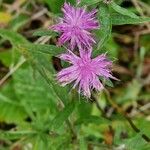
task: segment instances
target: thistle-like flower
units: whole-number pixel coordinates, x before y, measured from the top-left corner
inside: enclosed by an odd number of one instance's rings
[[[95,10],[94,10],[90,12],[86,12],[86,9],[84,8],[76,8],[72,6],[69,4],[65,3],[62,9],[64,16],[65,17],[61,18],[59,23],[50,27],[53,30],[61,33],[61,35],[58,41],[59,46],[60,45],[63,45],[64,43],[68,43],[71,50],[75,50],[74,49],[76,46],[81,49],[82,48],[87,47],[85,48],[90,48],[95,41],[94,40],[90,32],[91,30],[100,28],[99,27],[99,24],[97,20],[95,19],[97,11]]]
[[[91,94],[91,90],[94,89],[98,91],[102,90],[103,88],[103,86],[99,78],[100,77],[104,78],[105,79],[110,79],[108,78],[116,79],[116,78],[112,76],[110,68],[111,68],[112,64],[112,62],[107,59],[105,54],[100,55],[93,59],[91,57],[91,51],[93,50],[84,50],[80,51],[80,57],[76,55],[72,52],[70,51],[66,54],[64,54],[60,55],[60,58],[65,61],[70,62],[68,63],[73,64],[70,67],[63,69],[57,74],[57,80],[62,84],[60,85],[64,86],[72,82],[74,83],[73,89],[74,88],[75,88],[77,85],[79,89],[78,92],[81,93],[87,97],[90,98]]]

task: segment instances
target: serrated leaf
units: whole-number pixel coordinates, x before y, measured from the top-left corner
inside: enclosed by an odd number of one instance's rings
[[[29,21],[30,17],[26,15],[22,14],[21,14],[19,15],[18,15],[10,21],[9,26],[13,31],[17,31],[19,29]]]
[[[97,3],[103,1],[101,0],[81,0],[80,4],[78,5],[83,6],[87,5],[87,6],[96,4]]]
[[[32,56],[31,60],[30,60],[33,65],[34,68],[38,70],[41,75],[42,75],[45,80],[49,85],[49,86],[52,90],[53,88],[56,94],[56,97],[60,99],[65,103],[67,103],[68,99],[68,94],[70,90],[70,89],[66,87],[68,86],[64,87],[61,87],[57,82],[54,77],[55,73],[56,73],[52,65],[52,63],[50,63],[51,59],[50,57],[48,61],[48,58],[43,54],[36,54],[30,53],[31,57]]]
[[[64,50],[66,49],[59,47],[55,46],[55,45],[41,44],[26,44],[28,45],[23,45],[24,47],[25,48],[29,51],[37,53],[35,52],[38,52],[51,55],[51,56],[55,56],[60,54],[66,51]]]
[[[54,90],[51,88],[49,86],[45,81],[39,74],[38,72],[34,72],[35,77],[33,77],[33,71],[30,67],[24,68],[17,70],[13,76],[13,80],[12,84],[9,84],[8,87],[3,87],[1,92],[0,93],[0,120],[2,121],[14,123],[23,123],[25,118],[28,116],[33,119],[32,111],[40,113],[41,112],[43,113],[48,111],[52,112],[47,116],[49,117],[57,110],[56,103],[56,98]],[[43,118],[44,120],[44,116],[47,117],[44,113]]]
[[[126,9],[122,7],[121,7],[114,2],[111,2],[110,5],[112,9],[113,7],[113,10],[122,15],[127,16],[129,17],[138,19],[139,17],[135,14],[127,9]]]
[[[49,36],[53,37],[57,36],[57,33],[51,30],[44,29],[40,29],[36,31],[33,33],[33,36]]]
[[[126,88],[121,89],[120,93],[119,94],[118,96],[117,94],[116,101],[123,103],[129,101],[133,101],[137,100],[138,96],[139,93],[142,87],[141,83],[138,82],[140,81],[134,80],[129,84],[128,85]]]
[[[91,112],[92,109],[91,104],[86,101],[86,98],[85,100],[82,96],[78,101],[79,101],[77,107],[78,111],[77,112],[79,116],[80,117],[87,118]],[[77,97],[76,99],[78,99]]]
[[[63,150],[66,150],[67,149],[71,150],[71,148],[69,148],[70,143],[71,141],[71,137],[69,133],[68,132],[64,132],[66,133],[62,135],[62,133],[60,137],[59,135],[57,138],[52,138],[50,141],[50,149],[54,150],[52,149],[56,150],[54,149],[61,150],[59,149]]]
[[[77,124],[83,124],[81,123],[86,124],[93,123],[98,125],[101,124],[109,124],[110,122],[110,121],[102,117],[94,116],[93,115],[89,115],[89,116],[85,118],[86,117],[82,118],[84,117],[78,119],[76,123]]]
[[[56,95],[57,98],[61,99],[66,105],[68,98],[69,95],[68,94],[70,90],[67,86],[65,87],[61,87],[56,81],[54,77],[55,73],[56,73],[53,66],[52,61],[52,57],[53,55],[57,55],[61,53],[64,49],[61,48],[61,49],[53,45],[49,45],[33,44],[27,44],[29,45],[24,45],[24,48],[28,57],[27,57],[29,61],[30,61],[34,68],[36,68],[46,81],[49,85],[49,87],[55,91]],[[45,57],[48,56],[44,54],[50,54],[49,57]],[[42,53],[39,53],[40,52]]]
[[[63,88],[58,85],[56,85],[56,81],[54,79],[54,69],[51,62],[51,66],[50,63],[50,59],[46,58],[46,56],[44,56],[44,53],[52,55],[57,55],[63,52],[62,48],[59,48],[53,45],[49,45],[33,44],[28,43],[25,38],[15,32],[12,32],[8,30],[2,29],[0,29],[0,35],[8,40],[21,51],[24,56],[31,62],[45,79],[48,83],[51,88],[51,89],[55,89],[56,92],[63,101],[66,102],[68,90],[65,89],[67,88]],[[39,53],[36,52],[41,52],[41,54]],[[63,94],[62,92],[63,90]],[[67,94],[64,94],[65,93]]]
[[[108,79],[104,81],[106,85],[110,87],[114,87],[113,82],[109,79]]]
[[[3,122],[3,121],[9,123],[19,123],[24,120],[27,116],[27,115],[23,107],[16,102],[18,101],[10,99],[6,96],[1,93],[0,94],[0,121]]]
[[[32,136],[30,135],[34,135],[37,133],[35,131],[31,131],[28,130],[24,131],[8,131],[6,132],[0,131],[0,138],[6,138],[12,140],[20,139],[21,138],[29,135]]]
[[[18,47],[22,44],[28,44],[28,41],[21,35],[13,31],[12,31],[5,29],[0,29],[0,36],[1,36],[5,39],[9,40],[13,46]]]
[[[43,136],[39,135],[35,138],[34,137],[34,141],[35,141],[33,146],[33,150],[37,150],[48,149],[48,138],[47,140],[46,135]],[[44,137],[44,140],[43,138]]]
[[[125,147],[129,150],[149,150],[150,149],[150,145],[147,143],[145,143],[147,142],[142,139],[142,135],[140,134],[137,135],[129,139],[124,141],[125,145]]]
[[[112,13],[111,15],[112,23],[113,25],[117,25],[132,24],[139,24],[147,22],[150,22],[150,18],[148,17],[143,17],[133,18],[123,15],[116,13]]]
[[[11,43],[12,47],[11,51],[12,50],[13,57],[12,58],[12,63],[15,64],[17,59],[19,59],[21,50],[22,50],[22,47],[20,47],[24,44],[29,44],[29,42],[20,34],[19,34],[16,32],[10,30],[4,29],[0,29],[0,37],[4,38],[4,39],[9,41]]]
[[[73,111],[75,107],[75,102],[72,102],[67,105],[65,107],[61,112],[59,112],[53,120],[52,122],[51,129],[55,130],[59,129],[68,118],[71,114]]]
[[[55,13],[60,13],[61,12],[61,8],[65,1],[65,0],[44,0],[45,2],[45,4],[46,2],[52,12]],[[67,1],[73,4],[74,2],[75,4],[75,0],[66,0],[66,3]]]
[[[51,90],[44,80],[41,77],[38,72],[33,72],[33,71],[31,67],[26,67],[28,68],[20,69],[13,75],[14,86],[13,87],[15,91],[17,98],[21,100],[21,104],[25,107],[25,104],[28,108],[30,104],[30,109],[35,111],[39,111],[42,110],[42,111],[46,110],[50,108],[52,113],[56,108],[55,102],[55,98],[53,90],[51,92]],[[35,74],[35,77],[33,77],[33,73]],[[48,100],[51,99],[50,101]],[[48,94],[45,94],[46,93]]]
[[[109,40],[111,33],[112,27],[110,14],[108,5],[101,3],[100,6],[98,15],[100,23],[101,26],[99,31],[96,32],[98,38],[100,38],[100,40],[97,47],[98,50],[103,47],[108,40]]]

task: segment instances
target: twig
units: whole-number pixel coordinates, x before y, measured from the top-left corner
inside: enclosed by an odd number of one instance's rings
[[[49,11],[45,8],[43,9],[37,13],[32,16],[30,20],[34,20],[42,16],[48,12]]]
[[[133,116],[137,115],[142,112],[143,113],[150,108],[150,103],[148,103],[143,106],[139,108],[137,109],[139,110],[136,110],[132,111],[131,115],[129,116]]]
[[[138,1],[139,5],[144,9],[145,7],[145,11],[146,11],[149,16],[150,14],[149,5],[148,5],[145,3],[141,1]]]
[[[144,86],[145,85],[149,85],[150,83],[150,74],[144,79],[143,80],[142,85]]]

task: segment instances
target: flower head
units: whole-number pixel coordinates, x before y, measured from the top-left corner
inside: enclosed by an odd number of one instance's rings
[[[51,27],[51,29],[61,33],[61,35],[59,39],[58,44],[61,45],[67,42],[68,43],[71,50],[73,50],[75,47],[76,45],[78,48],[82,48],[84,47],[89,48],[95,42],[90,32],[91,30],[99,28],[99,24],[97,20],[95,19],[96,13],[98,11],[94,10],[90,12],[86,12],[85,8],[76,8],[72,6],[69,4],[65,3],[62,9],[62,10],[64,14],[64,18],[61,18],[59,23]]]
[[[62,54],[60,57],[61,59],[70,63],[71,64],[73,64],[70,67],[63,69],[57,74],[57,78],[60,83],[64,86],[69,83],[74,82],[74,89],[78,84],[79,92],[82,93],[89,98],[91,95],[91,89],[95,89],[98,91],[99,91],[104,88],[100,80],[99,81],[99,77],[102,77],[106,79],[112,78],[113,79],[117,79],[111,75],[111,71],[110,68],[112,64],[112,62],[107,60],[105,53],[93,59],[91,57],[91,50],[85,51],[86,50],[82,50],[80,53],[80,57],[76,55],[72,52],[70,52],[66,54]]]

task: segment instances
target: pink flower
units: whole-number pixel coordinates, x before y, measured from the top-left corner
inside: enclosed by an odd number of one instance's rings
[[[71,50],[72,50],[77,46],[78,48],[82,48],[84,47],[89,48],[95,42],[90,32],[91,30],[99,28],[99,24],[97,20],[95,19],[97,11],[95,10],[92,11],[88,13],[89,12],[86,12],[85,8],[76,8],[72,6],[69,4],[65,3],[62,9],[62,10],[64,14],[64,18],[61,18],[59,23],[51,27],[51,29],[61,33],[61,35],[58,42],[59,45],[63,45],[64,43],[68,43]]]
[[[103,89],[103,86],[99,78],[99,77],[103,77],[105,79],[110,79],[108,78],[117,79],[111,75],[111,72],[110,67],[112,66],[112,62],[107,59],[105,54],[100,55],[93,59],[91,57],[91,51],[93,50],[89,50],[87,51],[84,50],[80,51],[80,57],[74,54],[74,53],[70,51],[66,54],[62,54],[60,57],[61,59],[70,63],[71,64],[73,64],[70,67],[63,69],[57,74],[57,78],[63,87],[64,86],[72,82],[74,83],[73,89],[74,88],[78,85],[79,91],[79,93],[82,93],[89,98],[90,98],[92,89],[97,89],[95,90],[99,91]]]

